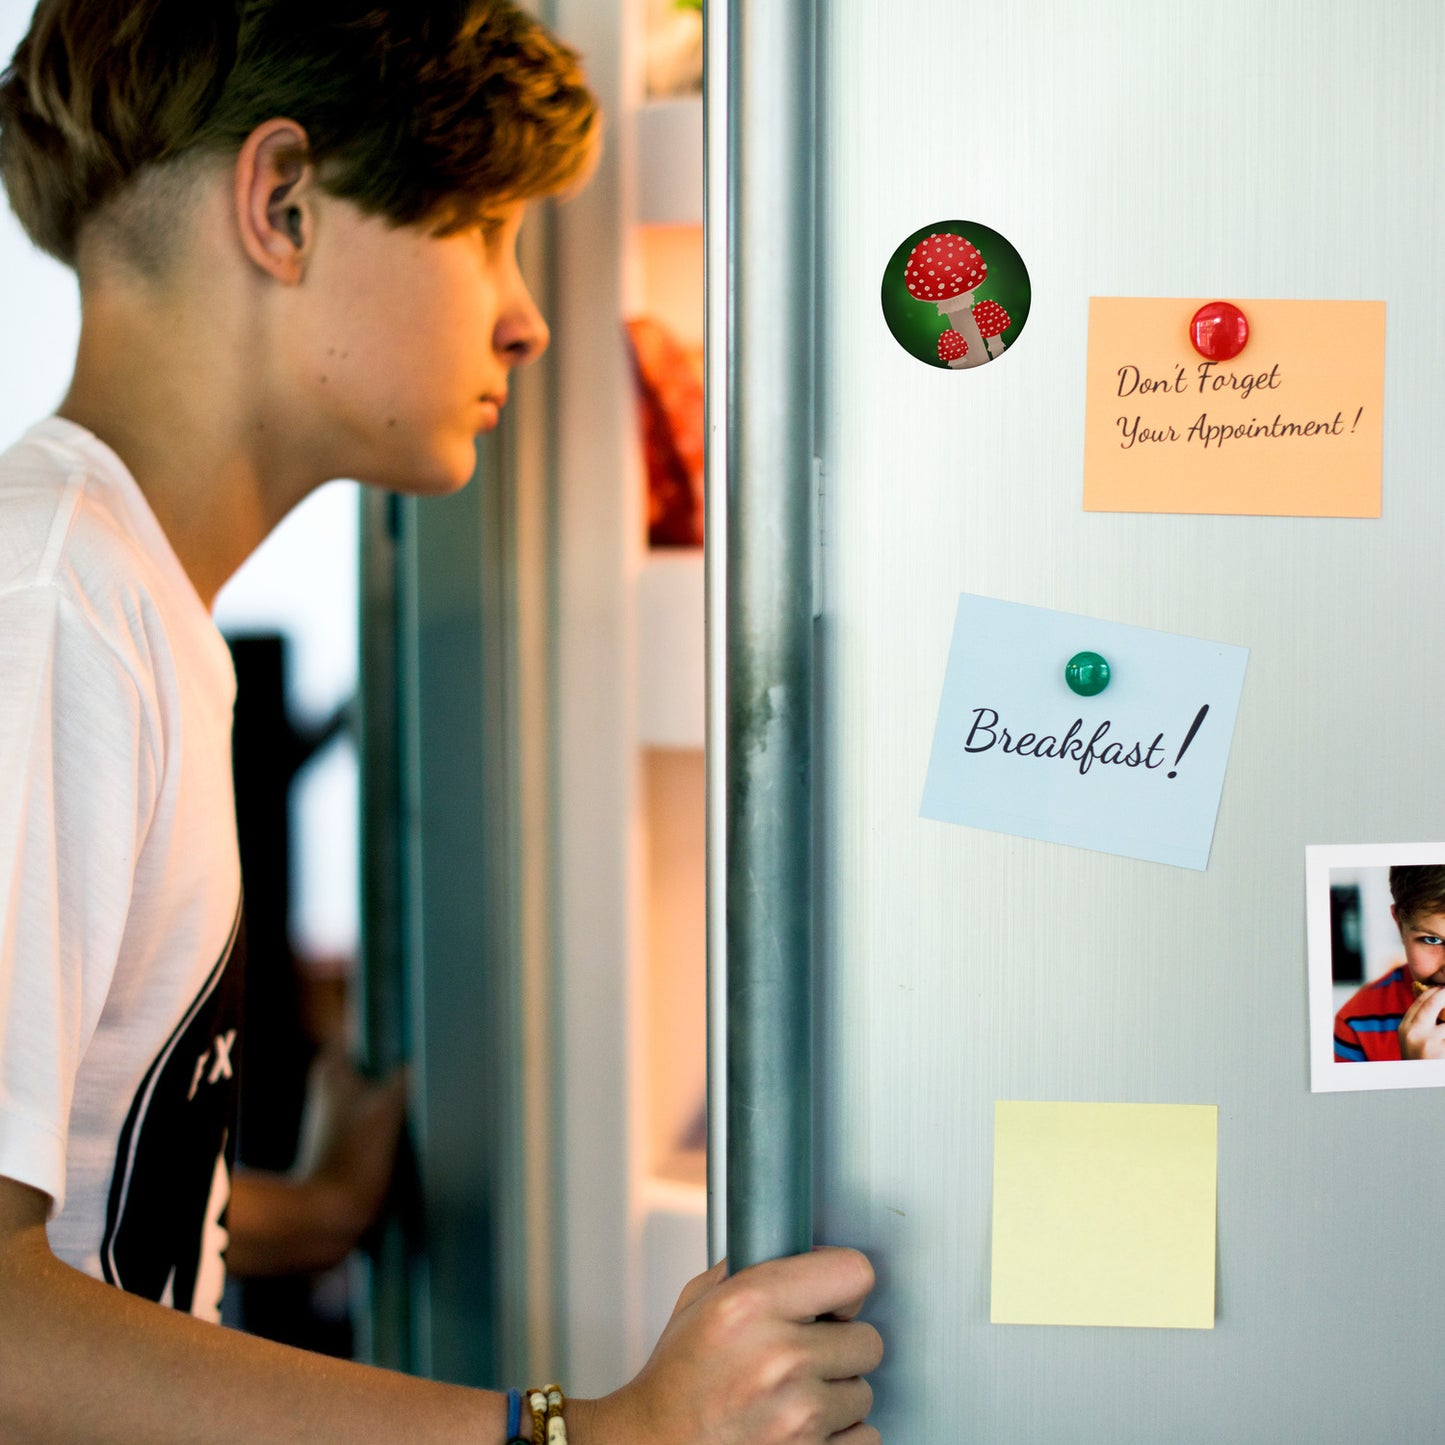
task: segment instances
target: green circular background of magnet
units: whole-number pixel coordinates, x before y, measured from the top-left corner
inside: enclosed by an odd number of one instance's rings
[[[1004,355],[990,360],[1001,360],[1016,345],[1026,323],[1031,305],[1031,288],[1028,272],[1019,253],[1005,237],[991,228],[975,222],[954,219],[936,222],[912,233],[896,249],[884,270],[881,300],[886,323],[898,344],[913,357],[940,370],[951,369],[938,357],[938,339],[949,326],[948,318],[939,314],[935,303],[917,300],[907,290],[904,279],[907,261],[915,245],[934,233],[947,232],[963,236],[978,248],[987,264],[988,274],[976,293],[976,301],[995,300],[1009,313],[1010,325],[1002,334]]]
[[[1096,696],[1108,686],[1111,675],[1110,665],[1101,655],[1090,651],[1084,651],[1073,656],[1065,666],[1065,679],[1070,689],[1079,696],[1088,697]]]

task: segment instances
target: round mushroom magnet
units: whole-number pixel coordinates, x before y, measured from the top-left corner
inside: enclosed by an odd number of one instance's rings
[[[1031,290],[1027,269],[1015,248],[1000,233],[976,222],[946,219],[916,231],[900,244],[886,265],[882,286],[882,307],[888,327],[901,347],[919,360],[940,369],[969,370],[999,358],[1016,344],[1030,312]]]

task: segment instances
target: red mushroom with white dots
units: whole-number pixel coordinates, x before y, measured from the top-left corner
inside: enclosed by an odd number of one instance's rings
[[[965,368],[983,364],[989,359],[980,333],[972,314],[974,293],[987,277],[987,265],[978,249],[964,237],[953,232],[933,233],[913,248],[905,267],[905,284],[910,294],[918,300],[936,304],[938,313],[949,317],[952,328],[961,335],[966,344]]]
[[[990,357],[995,358],[1003,353],[1005,348],[1000,334],[1010,326],[1011,321],[1008,313],[998,302],[986,299],[973,308],[973,317],[987,345]]]
[[[947,329],[940,335],[938,343],[938,358],[951,368],[956,369],[962,368],[967,364],[965,358],[969,348],[967,343],[955,330]]]

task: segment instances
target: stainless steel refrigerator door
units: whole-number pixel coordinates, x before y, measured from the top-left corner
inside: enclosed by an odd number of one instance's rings
[[[1445,830],[1439,743],[1445,704],[1440,403],[1445,312],[1445,8],[1425,0],[1207,4],[832,0],[820,8],[819,317],[809,344],[818,358],[827,570],[820,668],[822,847],[817,979],[819,1236],[869,1248],[881,1273],[873,1314],[889,1338],[876,1415],[885,1439],[1160,1445],[1435,1438],[1445,1389],[1437,1356],[1445,1315],[1433,1241],[1445,1186],[1445,1100],[1433,1090],[1312,1096],[1308,1080],[1303,848],[1311,842],[1437,840]],[[1209,869],[1199,873],[919,819],[918,812],[956,601],[966,591],[1246,645],[1252,651]],[[1086,514],[1080,505],[1087,300],[1091,296],[1383,298],[1387,311],[1384,515],[1378,520]],[[989,1323],[992,1118],[996,1099],[1218,1103],[1218,1299],[1213,1331],[995,1326]],[[1026,334],[997,363],[958,376],[922,366],[893,343],[879,306],[887,258],[911,231],[945,217],[973,218],[1009,237],[1030,268],[1034,303]]]

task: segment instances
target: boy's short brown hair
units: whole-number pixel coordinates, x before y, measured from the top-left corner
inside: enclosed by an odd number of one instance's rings
[[[1445,913],[1445,865],[1402,865],[1389,868],[1389,885],[1401,927],[1409,927],[1417,920],[1436,914]]]
[[[174,204],[195,164],[232,159],[253,129],[282,116],[304,126],[320,183],[327,192],[400,225],[423,224],[444,236],[476,223],[491,205],[559,192],[584,173],[596,144],[600,117],[576,54],[508,0],[44,0],[0,82],[0,174],[21,225],[40,248],[76,268],[80,233],[89,220],[103,215],[129,261],[153,275],[167,253],[166,226],[177,218],[154,204],[156,188]]]

